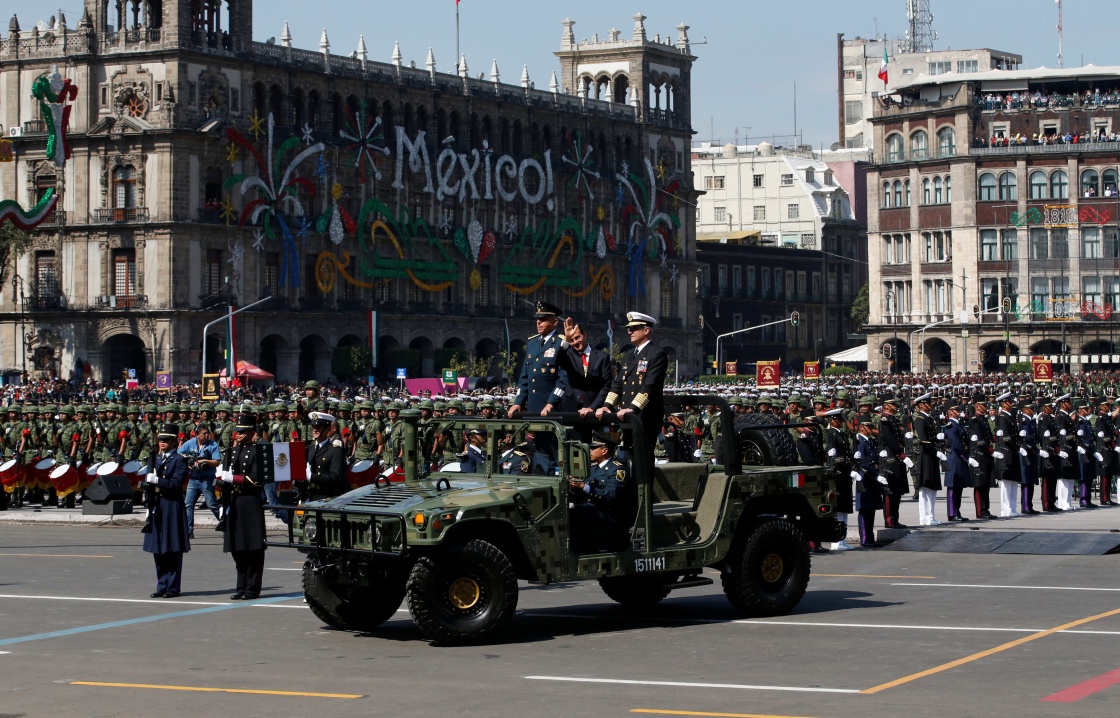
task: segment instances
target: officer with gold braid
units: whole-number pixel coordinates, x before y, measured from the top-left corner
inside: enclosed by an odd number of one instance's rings
[[[657,322],[652,316],[638,312],[628,312],[626,328],[632,346],[624,355],[620,370],[616,372],[613,383],[603,406],[596,413],[597,418],[602,418],[607,412],[615,411],[620,420],[630,413],[638,414],[642,419],[650,465],[653,466],[652,453],[664,416],[663,388],[668,366],[668,357],[662,349],[652,343],[652,330]]]

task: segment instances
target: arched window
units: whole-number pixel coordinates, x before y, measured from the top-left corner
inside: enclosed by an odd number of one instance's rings
[[[996,199],[996,178],[994,174],[986,172],[980,175],[979,182],[979,201],[992,201]]]
[[[935,177],[933,182],[934,192],[934,204],[942,204],[944,201],[944,185],[942,177],[938,176]]]
[[[882,208],[889,208],[892,206],[891,201],[892,197],[891,192],[891,184],[889,181],[883,183]]]
[[[937,132],[938,148],[938,155],[941,159],[955,156],[955,130],[951,127],[944,127]]]
[[[928,148],[928,134],[923,129],[912,133],[910,140],[911,159],[918,160],[928,159],[929,155]]]
[[[1047,188],[1047,177],[1044,171],[1035,171],[1030,174],[1030,199],[1048,199]]]
[[[1113,197],[1117,196],[1118,184],[1120,177],[1116,169],[1107,169],[1102,174],[1102,185],[1103,195]]]
[[[927,177],[922,180],[922,205],[930,205],[932,201],[931,188],[931,180]]]
[[[999,177],[999,200],[1013,200],[1017,199],[1017,180],[1014,172],[1002,172]]]
[[[137,171],[131,164],[115,168],[113,172],[113,209],[127,209],[137,207],[138,200],[137,187]]]
[[[1093,169],[1086,169],[1081,174],[1081,193],[1082,197],[1093,197],[1100,196],[1099,173]]]
[[[887,162],[900,162],[904,160],[905,156],[902,136],[898,133],[890,135],[887,139]]]
[[[1062,170],[1055,170],[1050,177],[1050,199],[1068,199],[1068,176],[1066,171]]]
[[[894,207],[902,207],[902,184],[900,180],[895,180],[893,184],[894,198]]]

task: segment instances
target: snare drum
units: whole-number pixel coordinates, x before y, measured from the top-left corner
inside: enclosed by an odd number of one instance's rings
[[[349,469],[348,476],[348,480],[352,489],[358,488],[372,484],[378,475],[373,466],[373,462],[369,460],[362,460],[357,462]]]
[[[49,478],[51,484],[59,497],[64,497],[74,493],[78,490],[79,484],[79,473],[75,466],[67,464],[56,465],[51,472]]]
[[[52,458],[44,458],[37,462],[32,469],[33,483],[39,488],[46,489],[51,486],[50,477],[53,470],[56,465],[56,461]]]
[[[22,467],[16,459],[11,459],[0,464],[0,485],[11,489],[18,485],[23,474]]]
[[[141,481],[138,472],[144,466],[142,462],[138,461],[129,461],[122,466],[123,473],[128,479],[133,488],[135,489],[139,488]]]
[[[125,475],[124,469],[118,462],[103,462],[97,467],[96,475],[101,476],[110,476]]]

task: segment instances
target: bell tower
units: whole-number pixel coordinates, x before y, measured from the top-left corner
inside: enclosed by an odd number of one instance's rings
[[[252,40],[252,0],[85,0],[85,11],[95,32],[105,38],[121,31],[142,33],[148,42],[162,41],[197,49],[230,52],[249,51]]]

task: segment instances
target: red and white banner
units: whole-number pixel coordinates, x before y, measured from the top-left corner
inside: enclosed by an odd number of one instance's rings
[[[780,360],[772,361],[758,361],[756,367],[756,384],[758,389],[775,389],[780,387]]]
[[[820,380],[820,361],[804,361],[803,378],[806,380]]]

